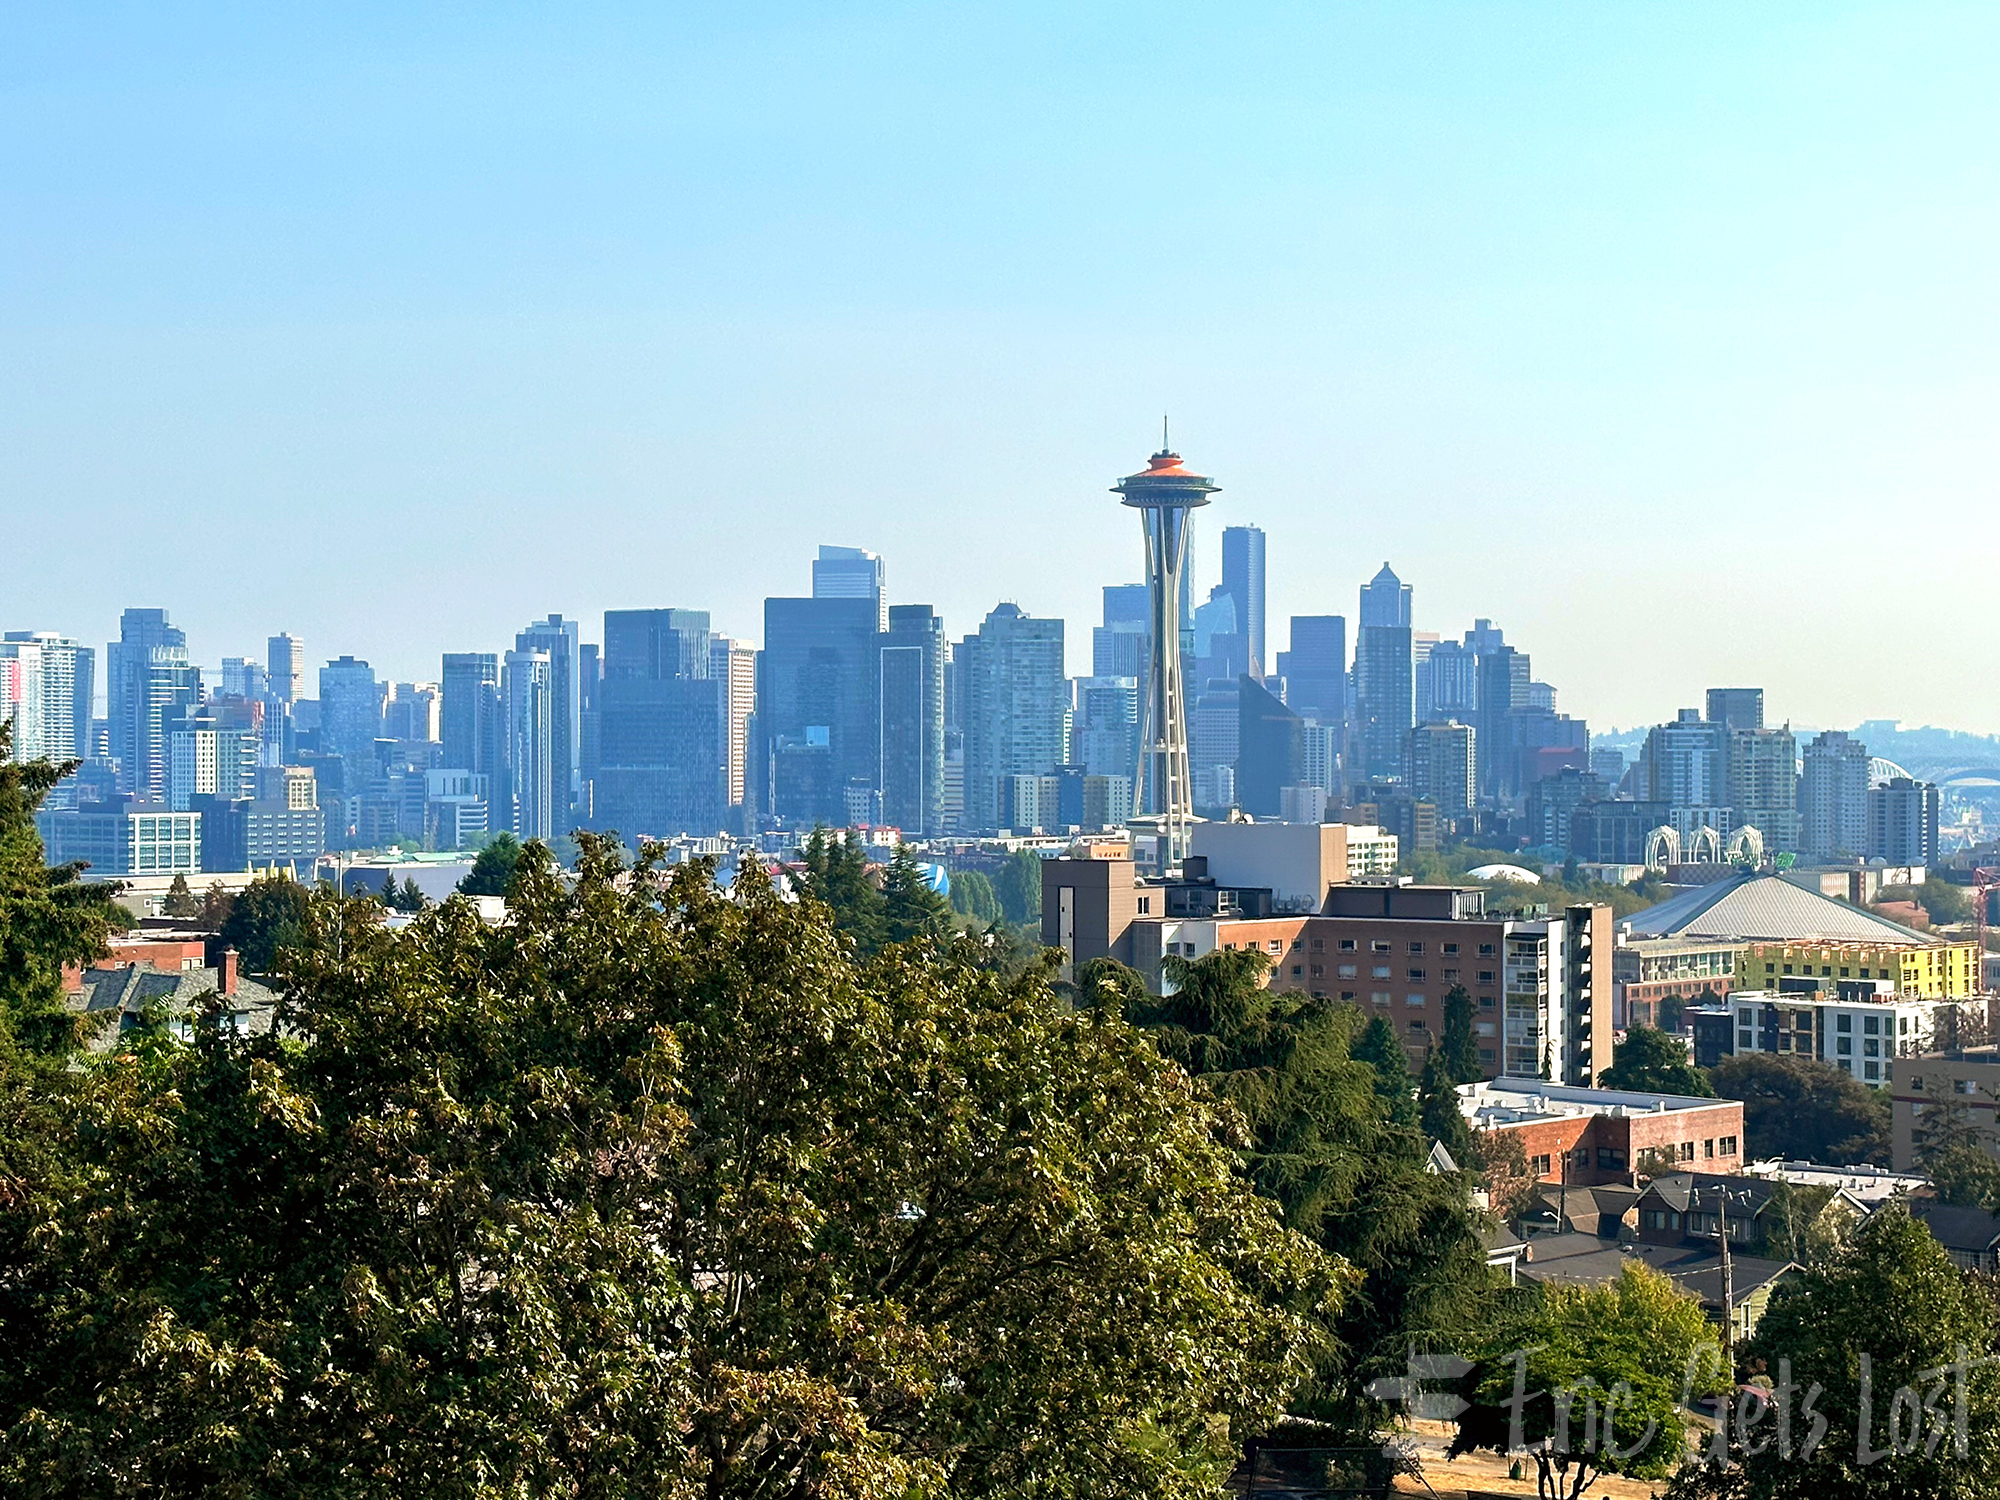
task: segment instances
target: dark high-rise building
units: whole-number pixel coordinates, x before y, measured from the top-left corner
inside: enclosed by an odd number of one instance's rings
[[[442,767],[492,778],[492,784],[499,783],[503,766],[504,717],[500,698],[500,659],[496,653],[444,653],[442,660],[440,691],[440,734]]]
[[[877,613],[877,631],[886,630],[888,626],[884,561],[879,555],[858,548],[822,545],[812,567],[813,597],[817,599],[845,599],[864,598],[874,601]]]
[[[1284,681],[1287,705],[1303,717],[1324,724],[1340,724],[1347,716],[1347,659],[1345,618],[1337,615],[1290,617],[1290,650],[1278,654],[1276,669]]]
[[[765,601],[764,646],[759,659],[757,733],[772,766],[770,814],[799,825],[848,826],[848,789],[870,793],[879,790],[878,679],[878,603],[874,597],[770,598]]]
[[[1392,778],[1402,773],[1404,744],[1414,720],[1414,695],[1412,631],[1406,626],[1364,624],[1360,629],[1355,661],[1355,714],[1364,772],[1371,778]]]
[[[579,656],[579,623],[553,613],[543,620],[534,622],[516,636],[516,651],[541,651],[548,654],[550,710],[549,727],[550,776],[548,794],[554,833],[563,834],[572,826],[570,809],[578,765],[577,746],[580,731]]]
[[[1467,724],[1475,724],[1478,702],[1477,657],[1470,647],[1452,641],[1442,641],[1431,646],[1415,670],[1416,719],[1420,722],[1455,719]]]
[[[304,643],[287,632],[267,638],[267,685],[272,696],[288,704],[303,697],[305,664]]]
[[[711,675],[714,657],[709,613],[700,610],[658,609],[605,612],[602,676],[595,689],[597,761],[592,782],[592,827],[621,834],[628,842],[683,833],[714,834],[722,831],[726,817],[727,738],[725,682]]]
[[[1064,675],[1063,620],[1030,617],[1012,603],[1001,603],[988,614],[977,634],[962,640],[956,655],[965,674],[965,827],[975,830],[1002,827],[1007,805],[1003,784],[1017,777],[1046,777],[1068,762],[1066,745],[1070,702],[1069,681]]]
[[[1283,789],[1305,784],[1304,727],[1301,718],[1261,683],[1247,673],[1238,680],[1238,750],[1236,766],[1237,805],[1255,817],[1274,818],[1282,817]]]
[[[911,836],[934,836],[942,830],[944,781],[944,666],[946,652],[942,621],[928,604],[890,606],[888,628],[879,641],[879,703],[880,781],[883,820]]]
[[[1249,674],[1260,679],[1275,665],[1267,654],[1266,625],[1266,537],[1260,528],[1253,526],[1226,527],[1222,536],[1222,587],[1235,603],[1236,632],[1244,637]]]
[[[1504,644],[1478,657],[1477,729],[1480,755],[1477,779],[1480,795],[1491,798],[1515,796],[1521,791],[1514,719],[1528,709],[1531,662],[1526,654]]]
[[[1378,574],[1360,590],[1359,627],[1364,630],[1373,627],[1410,629],[1413,624],[1411,586],[1402,583],[1386,561]]]
[[[323,752],[359,758],[372,757],[374,741],[382,735],[383,686],[367,661],[344,655],[322,667],[319,673],[320,741]]]
[[[1706,697],[1706,717],[1711,722],[1722,724],[1733,730],[1753,730],[1764,728],[1764,690],[1760,688],[1709,688]]]
[[[1139,679],[1145,677],[1149,636],[1148,615],[1148,588],[1144,585],[1118,585],[1103,587],[1103,625],[1093,628],[1093,675],[1101,677],[1127,677]]]
[[[1930,865],[1936,862],[1939,850],[1940,801],[1938,787],[1906,777],[1895,777],[1869,790],[1870,838],[1869,855],[1893,866]]]

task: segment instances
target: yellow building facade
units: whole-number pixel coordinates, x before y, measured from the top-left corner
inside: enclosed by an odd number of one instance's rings
[[[1813,976],[1823,979],[1892,980],[1897,994],[1926,999],[1945,999],[1978,994],[1977,943],[1941,943],[1922,945],[1869,945],[1822,941],[1749,944],[1737,970],[1741,987],[1777,990],[1785,976]]]

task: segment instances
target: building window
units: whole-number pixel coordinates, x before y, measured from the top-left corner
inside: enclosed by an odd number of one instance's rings
[[[1842,966],[1839,972],[1841,977],[1846,978],[1851,974],[1848,966]]]
[[[1695,1144],[1691,1141],[1684,1141],[1679,1144],[1679,1159],[1683,1161],[1692,1161],[1695,1156]]]
[[[1424,1022],[1417,1019],[1413,1019],[1408,1022],[1410,1032],[1420,1033],[1425,1030]]]
[[[1976,1086],[1973,1080],[1967,1079],[1954,1080],[1954,1093],[1961,1095],[1970,1096],[1976,1092]]]
[[[1852,1015],[1844,1013],[1838,1016],[1836,1030],[1845,1034],[1851,1032],[1853,1019]]]
[[[1544,1154],[1529,1158],[1529,1174],[1538,1177],[1550,1175],[1552,1171],[1552,1161],[1550,1155]]]
[[[1376,965],[1372,967],[1371,977],[1379,979],[1386,979],[1390,977],[1392,971],[1388,965]]]
[[[1406,1006],[1421,1008],[1426,1005],[1426,996],[1421,993],[1406,994]]]
[[[1480,956],[1492,956],[1495,952],[1495,945],[1488,943],[1481,943],[1479,947]]]
[[[1852,1037],[1837,1037],[1837,1053],[1841,1055],[1851,1055],[1853,1048]]]
[[[1871,1036],[1879,1035],[1881,1028],[1881,1017],[1874,1015],[1864,1017],[1864,1034]]]
[[[1339,939],[1339,951],[1348,952],[1356,951],[1356,940],[1351,938]]]
[[[1495,971],[1479,971],[1478,978],[1478,982],[1483,985],[1490,985],[1495,983]]]
[[[1319,938],[1313,938],[1310,942],[1310,950],[1314,952],[1320,952],[1324,951],[1324,940]]]
[[[1871,1061],[1864,1064],[1864,1076],[1866,1080],[1879,1081],[1880,1077],[1880,1063]]]
[[[1458,980],[1460,976],[1460,970],[1453,968],[1447,968],[1441,971],[1441,976],[1442,980],[1448,983],[1453,982]]]
[[[1599,1146],[1596,1151],[1597,1165],[1601,1170],[1622,1170],[1626,1162],[1626,1153],[1623,1149]]]
[[[1290,973],[1294,977],[1300,977],[1303,972],[1303,965],[1291,965]]]
[[[1737,1155],[1738,1143],[1736,1136],[1723,1136],[1718,1143],[1718,1149],[1720,1156],[1731,1157]]]
[[[1442,952],[1447,955],[1456,955],[1459,951],[1459,945],[1455,942],[1447,942],[1442,945]]]
[[[1880,1057],[1880,1043],[1878,1039],[1868,1038],[1864,1040],[1864,1056],[1871,1057]]]
[[[1851,1060],[1844,1058],[1839,1060],[1838,1065],[1842,1071],[1851,1076],[1853,1071],[1853,1065]]]
[[[1342,990],[1340,998],[1346,1002],[1353,1002],[1357,1000],[1358,996],[1357,992]]]
[[[1390,951],[1391,945],[1387,940],[1373,940],[1371,943],[1371,951],[1377,953],[1386,953]]]
[[[1389,1005],[1393,999],[1391,993],[1386,991],[1373,991],[1370,997],[1372,1003],[1380,1005]]]
[[[1338,976],[1344,978],[1353,978],[1358,976],[1358,966],[1354,964],[1339,964],[1337,968]]]
[[[1793,966],[1790,964],[1785,964],[1782,970],[1783,974],[1788,975],[1793,974]]]
[[[1745,1030],[1738,1033],[1738,1049],[1744,1051],[1755,1050],[1755,1037],[1752,1031]]]
[[[1414,982],[1424,982],[1427,977],[1426,969],[1413,967],[1407,970],[1407,978]]]
[[[1899,1032],[1906,1035],[1910,1032],[1911,1026],[1911,1019],[1907,1016],[1899,1017]]]
[[[1715,1142],[1713,1138],[1703,1140],[1703,1159],[1713,1159],[1715,1155]]]
[[[1488,995],[1482,995],[1479,1002],[1482,1008],[1494,1008],[1496,1005],[1495,997]]]
[[[1422,941],[1411,941],[1408,945],[1408,952],[1412,955],[1421,955],[1424,951],[1424,945]]]
[[[1140,896],[1137,902],[1137,910],[1140,915],[1148,915],[1150,912],[1150,897]]]
[[[1494,1063],[1496,1055],[1494,1049],[1490,1048],[1480,1048],[1478,1054],[1483,1064],[1489,1064]]]

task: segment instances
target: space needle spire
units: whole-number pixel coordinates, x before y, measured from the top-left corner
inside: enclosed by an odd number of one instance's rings
[[[1184,682],[1181,660],[1180,603],[1187,548],[1189,511],[1205,504],[1220,487],[1183,467],[1180,456],[1166,447],[1166,421],[1163,416],[1163,449],[1152,456],[1146,469],[1112,486],[1125,505],[1140,510],[1144,536],[1149,596],[1149,650],[1140,709],[1141,748],[1135,799],[1140,819],[1156,822],[1159,835],[1158,864],[1162,874],[1177,869],[1187,854],[1192,805]]]

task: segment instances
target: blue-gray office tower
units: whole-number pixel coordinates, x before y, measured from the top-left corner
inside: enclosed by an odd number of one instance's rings
[[[1222,536],[1222,588],[1235,602],[1236,631],[1241,636],[1249,674],[1261,680],[1273,664],[1267,654],[1266,623],[1266,537],[1257,526],[1226,527]]]
[[[119,786],[144,800],[165,802],[168,793],[168,725],[200,702],[200,673],[188,656],[185,633],[170,624],[163,609],[127,609],[120,617],[120,640],[107,646],[107,692],[111,754],[118,759]]]
[[[752,750],[753,767],[763,768],[766,790],[759,803],[773,816],[795,826],[848,826],[851,790],[868,802],[879,788],[879,597],[869,597],[769,598],[765,601],[764,645],[758,660],[756,735]]]
[[[945,643],[942,620],[929,605],[896,605],[888,608],[888,627],[878,641],[878,703],[879,778],[883,820],[909,837],[933,836],[941,831],[944,811]]]
[[[579,623],[554,613],[545,619],[533,622],[516,636],[516,651],[540,650],[549,653],[551,710],[550,745],[553,828],[557,834],[566,833],[572,825],[572,801],[575,791],[580,730],[579,651]]]
[[[488,790],[489,801],[498,784],[503,756],[504,717],[500,700],[500,660],[497,653],[445,653],[442,658],[440,693],[441,767],[493,778]],[[502,824],[497,820],[491,825],[497,830]]]
[[[1359,628],[1355,659],[1355,710],[1363,767],[1371,778],[1394,778],[1401,774],[1405,741],[1414,722],[1414,674],[1411,588],[1401,582],[1387,563],[1360,592]]]
[[[1321,724],[1341,724],[1347,717],[1347,657],[1345,617],[1335,615],[1290,617],[1290,650],[1278,654],[1277,670],[1284,682],[1286,704],[1303,717]]]
[[[628,843],[685,833],[712,835],[722,831],[725,820],[725,734],[723,685],[711,675],[711,621],[707,611],[679,609],[606,611],[600,678],[595,691],[597,722],[591,827],[621,834]]]

